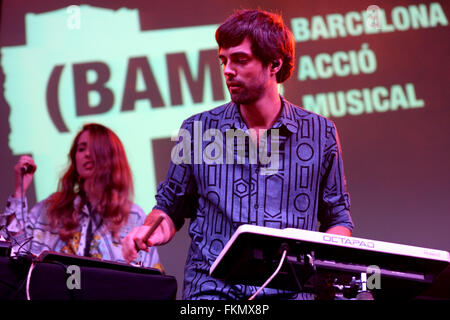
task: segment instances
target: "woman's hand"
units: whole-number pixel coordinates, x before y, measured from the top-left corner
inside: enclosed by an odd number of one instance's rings
[[[15,185],[13,197],[16,198],[20,198],[24,197],[32,181],[35,172],[37,167],[32,157],[30,156],[21,156],[20,158],[14,167],[15,181]],[[23,176],[23,195],[21,192],[21,180]]]

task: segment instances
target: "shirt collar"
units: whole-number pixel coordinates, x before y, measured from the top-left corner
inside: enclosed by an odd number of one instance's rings
[[[99,225],[101,223],[102,219],[99,215],[94,213],[91,215],[89,211],[89,209],[86,203],[85,203],[81,209],[82,210],[79,210],[81,220],[82,219],[89,218],[93,218],[94,221],[96,225]],[[77,195],[74,200],[74,208],[80,208],[80,206],[82,203],[82,199],[80,195]],[[93,210],[97,211],[94,209],[93,209]]]
[[[280,96],[282,103],[282,110],[280,116],[275,123],[274,122],[273,128],[280,128],[283,126],[287,129],[292,133],[294,133],[294,134],[298,132],[298,122],[294,110],[296,107],[286,100],[280,94]]]
[[[271,128],[276,129],[281,129],[279,128],[284,127],[292,133],[298,133],[298,123],[296,120],[294,110],[295,106],[294,106],[280,95],[281,100],[282,104],[282,110],[279,117]],[[240,129],[244,131],[248,130],[247,126],[244,121],[241,115],[239,110],[239,106],[233,102],[230,102],[225,108],[225,113],[224,115],[222,129],[227,129],[231,128]]]

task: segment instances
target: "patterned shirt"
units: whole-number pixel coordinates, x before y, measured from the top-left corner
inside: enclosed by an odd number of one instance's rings
[[[27,200],[18,199],[9,197],[5,212],[0,215],[0,224],[5,225],[9,216],[15,216],[9,224],[7,230],[2,230],[3,236],[13,242],[13,252],[19,254],[26,252],[38,255],[44,251],[52,251],[81,256],[85,255],[87,232],[90,222],[92,233],[88,255],[94,258],[125,263],[122,253],[121,240],[136,226],[142,225],[145,219],[145,215],[142,209],[136,204],[132,205],[127,223],[118,232],[119,239],[114,238],[112,234],[107,228],[106,224],[102,223],[100,215],[94,212],[90,215],[87,205],[84,205],[80,211],[78,229],[70,240],[64,241],[60,239],[58,231],[50,228],[47,212],[47,199],[37,203],[28,214]],[[159,256],[156,248],[151,248],[148,253],[141,250],[133,264],[148,267],[157,268],[163,271]],[[79,207],[81,200],[79,196],[74,200],[74,207]]]
[[[248,133],[248,129],[239,111],[239,107],[232,102],[203,113],[196,114],[183,122],[180,132],[180,138],[172,154],[172,158],[166,179],[158,187],[156,208],[164,211],[170,215],[178,230],[186,218],[191,218],[189,233],[192,240],[185,267],[185,277],[183,297],[187,299],[246,299],[257,290],[254,286],[230,285],[209,276],[210,267],[235,231],[242,223],[277,228],[294,228],[325,231],[334,226],[345,226],[352,231],[353,223],[349,212],[350,204],[343,168],[340,144],[334,123],[327,118],[295,106],[282,98],[282,110],[279,117],[267,134],[266,145],[263,140],[260,145],[265,146],[267,156],[276,151],[276,132],[278,136],[278,160],[275,168],[261,157],[254,161],[250,139],[245,140],[245,144],[237,142],[231,148],[227,146],[227,132]],[[282,295],[284,291],[265,288],[263,295]],[[246,152],[243,162],[242,149]],[[296,295],[298,299],[307,298]],[[215,164],[210,158],[216,159]]]

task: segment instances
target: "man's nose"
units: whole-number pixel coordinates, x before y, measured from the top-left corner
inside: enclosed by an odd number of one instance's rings
[[[228,78],[233,78],[236,74],[236,72],[234,68],[233,69],[230,63],[228,63],[224,65],[223,71],[224,75]]]

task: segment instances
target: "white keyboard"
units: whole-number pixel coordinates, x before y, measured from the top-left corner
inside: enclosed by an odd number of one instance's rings
[[[450,253],[446,251],[381,241],[354,237],[350,237],[320,232],[290,228],[282,229],[278,229],[252,225],[241,225],[236,231],[219,255],[213,264],[210,270],[210,275],[222,261],[230,249],[235,243],[240,236],[247,234],[251,234],[265,238],[270,237],[289,240],[295,240],[307,243],[325,245],[332,247],[341,247],[355,249],[355,253],[360,250],[382,253],[395,256],[400,256],[417,258],[426,260],[439,261],[446,263],[450,263]]]

